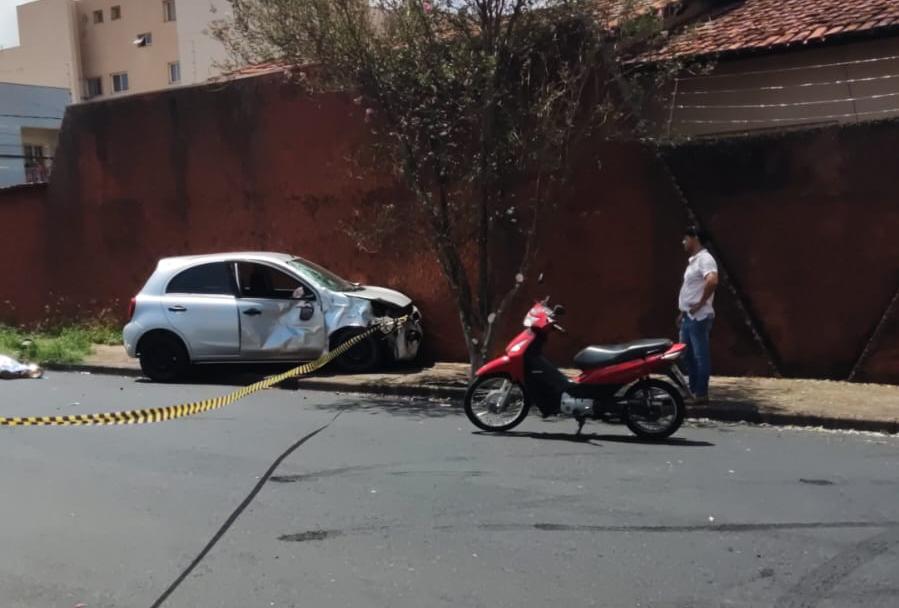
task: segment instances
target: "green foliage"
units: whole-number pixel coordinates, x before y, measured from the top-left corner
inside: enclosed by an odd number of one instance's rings
[[[78,363],[90,354],[94,345],[99,344],[110,345],[121,344],[121,327],[99,322],[94,324],[59,327],[50,329],[30,330],[0,325],[0,354],[5,354],[20,360],[42,364],[51,363]]]

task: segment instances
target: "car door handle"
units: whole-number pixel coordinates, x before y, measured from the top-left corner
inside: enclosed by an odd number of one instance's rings
[[[256,308],[250,308],[242,312],[244,315],[253,316],[261,315],[262,314],[261,310],[260,310]]]
[[[183,312],[187,311],[187,308],[181,305],[174,305],[168,307],[168,310],[172,312]]]

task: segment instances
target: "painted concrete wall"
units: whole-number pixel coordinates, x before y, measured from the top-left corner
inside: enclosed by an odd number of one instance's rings
[[[38,87],[0,82],[0,187],[26,183],[25,164],[23,157],[23,144],[36,144],[45,146],[45,154],[53,157],[56,144],[56,138],[66,106],[70,100],[68,88]]]
[[[11,300],[4,314],[16,321],[36,321],[48,315],[42,304],[64,314],[91,314],[107,306],[123,312],[161,256],[244,249],[286,250],[322,263],[350,279],[394,287],[411,295],[424,309],[429,352],[437,359],[463,359],[465,350],[451,296],[429,247],[427,233],[401,222],[370,242],[360,243],[351,229],[367,232],[380,225],[385,205],[394,204],[415,218],[411,199],[393,178],[358,158],[372,137],[358,107],[345,97],[307,97],[277,78],[251,78],[212,87],[186,87],[163,93],[70,107],[60,140],[59,160],[46,197],[20,190],[0,194],[0,225],[16,225],[15,237],[31,255],[0,286],[0,302]],[[779,139],[739,140],[672,151],[671,162],[690,200],[713,231],[720,254],[732,270],[786,371],[803,376],[843,378],[884,309],[899,273],[899,215],[893,177],[899,170],[899,159],[888,151],[899,135],[899,124],[795,133]],[[676,295],[685,262],[679,242],[686,215],[652,152],[638,144],[592,142],[581,151],[573,182],[542,226],[537,271],[547,275],[542,287],[529,281],[499,332],[504,338],[517,330],[531,299],[548,294],[568,306],[568,335],[555,340],[550,354],[564,360],[585,344],[673,335]],[[713,338],[716,373],[765,374],[769,368],[727,289],[720,290]],[[865,379],[899,382],[899,320],[865,367]],[[515,244],[498,243],[497,273],[512,277],[513,271],[502,252]]]
[[[46,215],[47,201],[47,184],[35,184],[0,189],[0,224],[4,230],[4,238],[0,238],[0,259],[6,260],[3,265],[5,287],[0,294],[0,323],[27,317],[33,317],[48,304],[47,298],[49,274],[46,270],[48,266],[45,256],[46,242],[40,235],[49,221]],[[28,259],[29,270],[14,262]]]
[[[786,374],[846,378],[899,286],[899,194],[894,177],[899,173],[899,156],[895,152],[899,134],[899,120],[851,127],[832,127],[808,132],[692,144],[679,149],[670,157],[682,188],[716,239],[720,254],[738,279],[764,329],[775,346]],[[895,318],[863,371],[863,377],[899,382],[899,318]]]

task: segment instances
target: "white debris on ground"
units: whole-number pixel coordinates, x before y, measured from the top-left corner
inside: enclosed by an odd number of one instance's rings
[[[38,366],[34,364],[28,364],[22,363],[8,356],[0,355],[0,379],[40,378],[43,374],[43,370]]]
[[[778,432],[786,431],[809,432],[836,435],[848,435],[864,437],[875,439],[899,439],[899,435],[884,432],[847,429],[826,428],[821,426],[775,425],[767,423],[752,423],[744,421],[732,422],[711,420],[707,418],[688,418],[685,422],[685,426],[700,428],[725,427],[746,427],[770,430]]]

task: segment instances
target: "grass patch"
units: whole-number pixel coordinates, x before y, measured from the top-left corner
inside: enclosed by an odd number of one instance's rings
[[[55,328],[31,330],[0,325],[0,354],[5,354],[22,361],[40,364],[55,363],[78,363],[91,353],[95,344],[113,345],[121,344],[121,329],[114,324],[94,324],[66,326]]]

